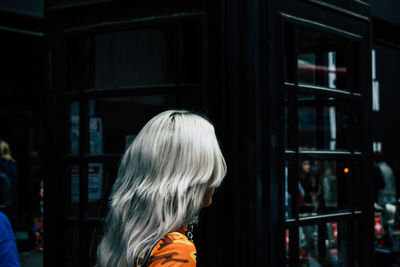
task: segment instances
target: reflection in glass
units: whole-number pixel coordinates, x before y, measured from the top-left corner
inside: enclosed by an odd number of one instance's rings
[[[289,256],[290,258],[289,251],[290,247],[289,240],[290,239],[289,234],[289,229],[286,229],[285,232],[285,252],[286,264],[288,267]]]
[[[306,259],[306,258],[314,260],[318,258],[318,226],[316,225],[311,225],[309,226],[300,227],[299,230],[299,258],[302,259]]]
[[[288,167],[286,162],[285,167],[285,216],[286,218],[290,218],[292,213],[291,211],[292,201],[292,197],[290,193],[289,192],[289,176],[288,171],[289,173]]]
[[[335,221],[331,222],[323,223],[312,225],[299,226],[299,244],[298,242],[299,253],[298,258],[300,264],[295,266],[308,267],[320,267],[324,266],[331,267],[349,267],[358,266],[358,254],[356,248],[351,255],[347,252],[358,246],[357,240],[358,236],[358,222],[338,222]],[[291,237],[292,231],[285,230],[286,244],[286,257],[288,258],[290,254],[289,242]]]
[[[323,195],[322,199],[323,199],[325,206],[325,207],[329,208],[331,207],[336,208],[337,206],[337,185],[336,166],[336,162],[330,162],[326,161],[321,164],[324,164],[322,171],[321,192]],[[345,172],[347,169],[342,170]]]
[[[311,212],[317,211],[313,208],[317,207],[317,197],[319,189],[319,185],[317,181],[317,177],[315,174],[314,170],[311,169],[311,165],[309,160],[305,160],[301,162],[299,182],[299,207],[312,207]]]
[[[342,244],[347,241],[348,237],[346,234],[346,224],[340,224],[343,236],[338,236],[338,223],[336,222],[324,223],[326,224],[304,226],[299,228],[299,240],[300,244],[299,257],[301,266],[339,266],[344,263],[346,263],[347,254],[346,249],[341,249],[339,254],[339,237]]]
[[[300,83],[316,84],[314,83],[316,83],[315,64],[315,54],[299,54],[298,59],[298,78]]]
[[[351,150],[349,139],[350,137],[349,122],[351,105],[347,102],[331,97],[311,95],[300,95],[298,99],[298,119],[299,141],[299,150],[312,150],[316,149],[329,150]]]
[[[350,208],[349,197],[351,188],[351,182],[352,168],[345,162],[333,160],[304,160],[300,162],[299,189],[299,196],[298,200],[299,205],[300,217],[334,212],[340,210]]]
[[[294,214],[293,213],[292,209],[295,192],[292,191],[297,189],[293,185],[295,182],[294,178],[297,172],[297,168],[295,167],[296,165],[291,161],[285,161],[284,178],[285,176],[285,216],[287,219],[292,218]]]
[[[307,28],[303,27],[299,27],[299,52],[297,61],[298,69],[298,83],[322,86],[332,88],[349,89],[351,88],[346,88],[346,83],[348,68],[346,64],[346,54],[350,41]]]
[[[157,85],[171,83],[174,79],[174,56],[172,34],[165,30],[147,28],[149,29],[140,29],[131,31],[102,34],[96,36],[96,53],[95,88],[112,88],[125,86],[142,85]]]

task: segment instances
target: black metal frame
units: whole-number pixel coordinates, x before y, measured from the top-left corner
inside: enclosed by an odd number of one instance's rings
[[[299,263],[299,242],[298,238],[299,234],[298,226],[303,226],[315,224],[322,225],[327,222],[350,221],[360,220],[364,214],[360,211],[355,211],[353,206],[349,212],[344,212],[326,215],[321,215],[303,218],[299,218],[299,207],[297,185],[299,183],[297,174],[294,181],[289,181],[290,185],[289,192],[295,201],[291,203],[295,216],[293,219],[286,219],[284,226],[290,231],[290,253],[288,265],[296,267]],[[289,76],[294,77],[294,84],[284,83],[284,92],[293,94],[295,99],[298,99],[298,94],[306,92],[309,93],[316,93],[322,95],[348,98],[353,99],[353,92],[346,91],[327,88],[320,86],[312,86],[300,85],[297,83],[298,77],[297,55],[298,25],[304,24],[319,30],[321,28],[335,34],[341,33],[344,31],[335,30],[330,27],[321,27],[316,23],[307,22],[303,19],[297,19],[282,13],[284,24],[293,24],[292,37],[290,40],[285,40],[285,42],[292,42],[292,47],[293,55],[288,61]],[[348,151],[343,152],[311,151],[299,151],[298,134],[298,119],[296,110],[298,110],[298,102],[296,101],[293,108],[296,112],[292,112],[293,117],[292,120],[293,124],[291,128],[294,129],[295,151],[288,151],[284,153],[285,158],[290,158],[295,162],[294,165],[299,167],[299,159],[303,158],[306,159],[314,158],[329,159],[342,159],[346,158],[351,159],[356,155],[353,148]],[[347,265],[351,266],[355,265],[353,257],[348,257]],[[353,243],[349,241],[348,247],[351,254],[351,248],[354,248]],[[319,252],[324,252],[324,250],[319,241]],[[361,95],[357,93],[357,98],[360,99]],[[357,157],[363,156],[358,152]],[[355,35],[345,34],[349,37]],[[321,226],[318,232],[323,234],[321,231]],[[358,36],[356,39],[359,40]]]
[[[358,241],[359,247],[357,260],[360,266],[373,266],[373,235],[371,231],[372,227],[372,204],[370,192],[371,188],[366,185],[369,179],[370,146],[370,131],[368,119],[370,115],[369,107],[370,99],[370,85],[365,77],[369,75],[368,63],[370,44],[370,32],[369,5],[358,1],[343,3],[327,1],[286,1],[282,3],[272,3],[268,5],[268,37],[266,41],[274,47],[270,49],[268,65],[279,67],[277,77],[269,77],[269,88],[278,92],[269,94],[272,99],[279,99],[279,105],[271,103],[270,112],[278,117],[283,118],[284,94],[292,96],[291,107],[295,110],[290,121],[294,130],[291,140],[294,144],[294,150],[283,150],[283,140],[276,141],[281,148],[277,152],[270,148],[270,155],[269,164],[281,170],[277,173],[271,171],[270,178],[270,210],[264,212],[270,213],[270,218],[279,213],[278,219],[273,219],[274,225],[270,226],[271,251],[269,259],[269,266],[298,266],[299,252],[299,226],[336,221],[358,222],[359,232],[365,234],[364,239],[354,236],[357,240],[349,240],[348,248],[352,248],[352,244]],[[354,184],[360,187],[361,192],[357,201],[361,202],[361,209],[354,209],[354,203],[351,203],[352,208],[345,212],[301,218],[297,217],[286,219],[284,214],[285,206],[278,203],[285,203],[284,192],[283,160],[290,160],[295,162],[294,166],[298,166],[299,159],[346,159],[361,165],[360,167],[365,170],[364,176],[360,176]],[[359,103],[362,109],[363,118],[362,131],[366,135],[356,138],[363,138],[361,151],[356,150],[352,145],[348,151],[298,151],[298,134],[297,130],[298,120],[297,114],[298,104],[296,100],[299,93],[307,93],[317,95],[324,95]],[[360,52],[355,57],[359,59],[355,64],[356,69],[351,69],[349,75],[360,80],[352,81],[348,80],[346,87],[351,88],[355,85],[360,87],[358,92],[297,84],[297,25],[310,27],[323,32],[351,40],[357,44],[349,53]],[[283,62],[285,45],[288,37],[285,25],[293,26],[288,57],[292,57],[291,64],[286,65],[289,70],[289,77],[285,80],[283,74],[285,70]],[[289,261],[285,263],[284,229],[291,229],[290,240]],[[289,184],[289,190],[292,194],[292,199],[297,199],[297,179]],[[269,124],[271,128],[278,127],[284,133],[284,127],[269,117]],[[293,214],[298,214],[299,210],[297,201],[291,201]],[[363,7],[358,10],[359,14],[354,14],[352,5],[359,5]],[[350,253],[348,257],[350,267],[356,256]],[[349,115],[354,118],[355,111],[353,107]],[[339,20],[348,20],[347,25]],[[268,71],[269,76],[275,73]],[[354,129],[354,125],[350,125],[350,129]],[[285,137],[283,133],[277,136]],[[307,2],[311,3],[313,7],[309,6]]]
[[[56,55],[50,58],[50,69],[56,72],[49,77],[57,83],[48,85],[53,89],[53,101],[54,105],[49,113],[55,115],[50,120],[55,128],[48,131],[48,136],[56,136],[68,141],[68,104],[72,101],[79,101],[80,127],[80,133],[79,137],[80,149],[77,155],[68,154],[65,145],[59,150],[50,149],[50,154],[55,168],[49,171],[53,177],[56,170],[66,170],[69,163],[74,162],[78,163],[80,171],[79,188],[79,217],[72,217],[67,215],[67,201],[69,197],[66,190],[57,196],[54,189],[47,196],[47,211],[56,211],[47,218],[46,239],[48,244],[57,244],[53,236],[56,231],[51,225],[58,225],[58,232],[62,229],[68,234],[69,227],[79,228],[79,244],[76,244],[79,252],[79,266],[88,266],[94,262],[90,259],[91,243],[89,239],[89,228],[101,226],[104,217],[91,217],[87,216],[88,194],[88,179],[84,179],[87,175],[89,161],[111,161],[117,163],[122,154],[91,155],[87,153],[89,145],[88,124],[89,118],[87,100],[91,99],[115,97],[128,97],[144,95],[165,94],[178,95],[183,94],[199,93],[201,97],[198,109],[206,110],[207,106],[205,102],[206,96],[207,77],[204,71],[204,67],[199,69],[199,84],[182,84],[181,79],[182,65],[181,54],[175,53],[176,59],[176,80],[175,85],[156,86],[136,86],[120,88],[92,88],[85,86],[91,84],[90,80],[93,75],[87,68],[83,68],[84,72],[80,78],[80,87],[72,91],[67,90],[67,60],[68,52],[67,41],[70,36],[78,37],[79,46],[83,55],[80,59],[80,66],[90,66],[90,53],[93,48],[90,47],[90,37],[96,33],[129,30],[150,26],[170,24],[176,33],[175,52],[181,51],[182,37],[180,25],[189,20],[194,22],[198,26],[200,38],[203,42],[200,45],[199,62],[203,67],[207,63],[206,51],[205,22],[204,13],[198,12],[177,14],[148,19],[135,19],[119,21],[114,21],[107,25],[98,25],[70,28],[60,31],[59,26],[50,27],[47,32],[51,37],[52,46],[51,52]],[[48,245],[45,252],[45,266],[52,266],[64,259],[66,247],[58,246],[57,252]],[[62,188],[67,188],[69,179],[66,172],[61,181]],[[48,188],[56,188],[55,182],[49,181]],[[57,208],[53,205],[54,201],[58,203]],[[54,147],[60,147],[56,143],[52,143]],[[52,18],[56,22],[60,22],[56,19]]]

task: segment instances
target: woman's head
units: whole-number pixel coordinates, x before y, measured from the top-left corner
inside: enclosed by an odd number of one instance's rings
[[[9,146],[7,142],[3,140],[0,140],[0,158],[5,158],[13,160],[10,147]]]
[[[159,114],[153,118],[146,124],[126,151],[121,161],[119,172],[111,194],[106,234],[99,249],[99,257],[103,257],[100,253],[102,248],[106,249],[107,234],[119,235],[123,241],[121,249],[125,249],[126,264],[134,264],[133,260],[145,249],[156,242],[166,234],[189,223],[202,207],[210,204],[213,189],[221,184],[226,172],[226,166],[215,135],[214,128],[209,121],[198,115],[182,110],[170,110]],[[115,261],[103,261],[119,266],[123,261]],[[101,266],[112,266],[107,264],[101,264]]]
[[[204,195],[208,189],[216,187],[221,183],[226,171],[225,163],[214,132],[214,127],[205,119],[198,115],[185,111],[172,110],[161,113],[150,120],[143,128],[129,147],[122,158],[118,179],[115,185],[112,203],[116,208],[124,201],[130,202],[134,195],[154,197],[154,202],[159,205],[163,214],[159,214],[161,221],[168,220],[168,216],[173,215],[176,221],[177,216],[184,221],[176,223],[187,223],[201,208]],[[170,214],[163,212],[170,211]]]
[[[311,169],[310,163],[309,160],[304,160],[302,163],[302,172],[307,174],[310,173]]]

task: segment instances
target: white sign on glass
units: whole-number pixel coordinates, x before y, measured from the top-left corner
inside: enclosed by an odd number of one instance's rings
[[[70,131],[70,140],[71,148],[70,146],[71,151],[69,151],[73,154],[78,154],[79,152],[79,116],[71,116],[70,119],[71,126]]]
[[[71,202],[75,202],[73,203],[79,202],[79,166],[78,164],[75,164],[71,165],[70,173],[71,183]]]
[[[88,200],[91,201],[96,201],[101,199],[102,193],[103,170],[103,164],[101,163],[89,163],[88,166]]]
[[[97,201],[101,199],[102,194],[103,172],[103,163],[88,163],[88,201]],[[79,182],[80,178],[79,165],[75,164],[71,166],[70,172],[71,184],[71,202],[79,202]]]
[[[89,124],[90,136],[90,153],[93,154],[102,154],[103,152],[103,132],[102,119],[98,117],[91,117],[90,120]]]

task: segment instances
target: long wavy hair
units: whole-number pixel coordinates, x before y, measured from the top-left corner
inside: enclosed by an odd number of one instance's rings
[[[218,187],[226,174],[226,165],[211,123],[199,115],[183,110],[170,110],[161,113],[153,118],[146,124],[126,151],[122,158],[117,177],[109,201],[109,208],[105,223],[104,233],[97,250],[97,262],[99,267],[133,267],[138,265],[139,257],[153,246],[167,234],[189,224],[192,219],[201,210],[204,196],[209,188]]]

